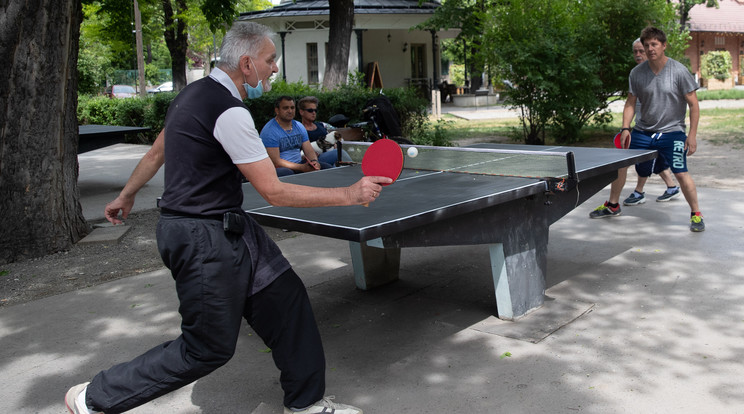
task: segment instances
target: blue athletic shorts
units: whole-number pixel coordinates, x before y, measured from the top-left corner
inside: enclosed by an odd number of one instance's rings
[[[639,176],[644,177],[648,177],[653,173],[657,174],[665,169],[669,167],[673,173],[679,173],[688,171],[687,167],[685,145],[687,137],[683,131],[664,133],[656,133],[649,131],[642,131],[637,129],[633,129],[631,135],[630,149],[648,149],[657,150],[659,155],[655,160],[647,161],[636,165],[636,170]]]

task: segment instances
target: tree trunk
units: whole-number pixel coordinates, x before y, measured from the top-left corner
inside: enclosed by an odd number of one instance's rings
[[[82,213],[77,185],[78,173],[77,148],[78,144],[77,103],[77,64],[80,23],[82,16],[80,0],[37,0],[23,2],[3,1],[0,10],[0,56],[5,57],[0,72],[0,264],[40,256],[67,249],[87,233],[88,228]]]
[[[334,89],[338,86],[346,83],[347,79],[351,37],[354,21],[354,4],[353,0],[329,0],[329,30],[329,43],[323,82],[323,87],[330,90]],[[364,68],[359,68],[360,72]]]
[[[187,34],[185,28],[185,22],[183,18],[176,20],[170,0],[162,0],[165,28],[164,35],[165,41],[170,53],[172,65],[172,77],[174,90],[179,91],[187,85],[186,71]],[[186,14],[188,7],[185,0],[176,0],[177,12],[180,14]]]

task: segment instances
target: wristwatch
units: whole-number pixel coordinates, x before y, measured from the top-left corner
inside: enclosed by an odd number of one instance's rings
[[[622,128],[621,127],[621,131],[625,131],[626,130],[630,132],[631,130],[632,132],[632,128],[626,127]]]

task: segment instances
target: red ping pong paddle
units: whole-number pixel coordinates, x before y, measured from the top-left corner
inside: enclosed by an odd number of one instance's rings
[[[392,179],[391,183],[380,183],[383,187],[396,181],[402,171],[404,160],[402,149],[395,141],[388,139],[380,139],[371,144],[364,154],[362,161],[362,171],[365,176],[382,176]]]
[[[614,138],[614,143],[615,147],[619,149],[623,149],[621,138],[622,132],[621,130]],[[628,149],[630,144],[630,138],[625,145],[624,149]]]

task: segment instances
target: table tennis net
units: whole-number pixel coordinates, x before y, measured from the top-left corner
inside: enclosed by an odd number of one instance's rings
[[[510,176],[545,179],[553,178],[558,179],[572,179],[575,175],[575,166],[572,152],[557,152],[461,147],[444,147],[409,145],[401,145],[404,156],[404,168],[408,169],[489,175]],[[361,163],[365,152],[371,143],[363,142],[343,142],[342,149],[348,153],[354,163]],[[408,147],[415,147],[418,152],[418,156],[412,157],[407,154]]]

